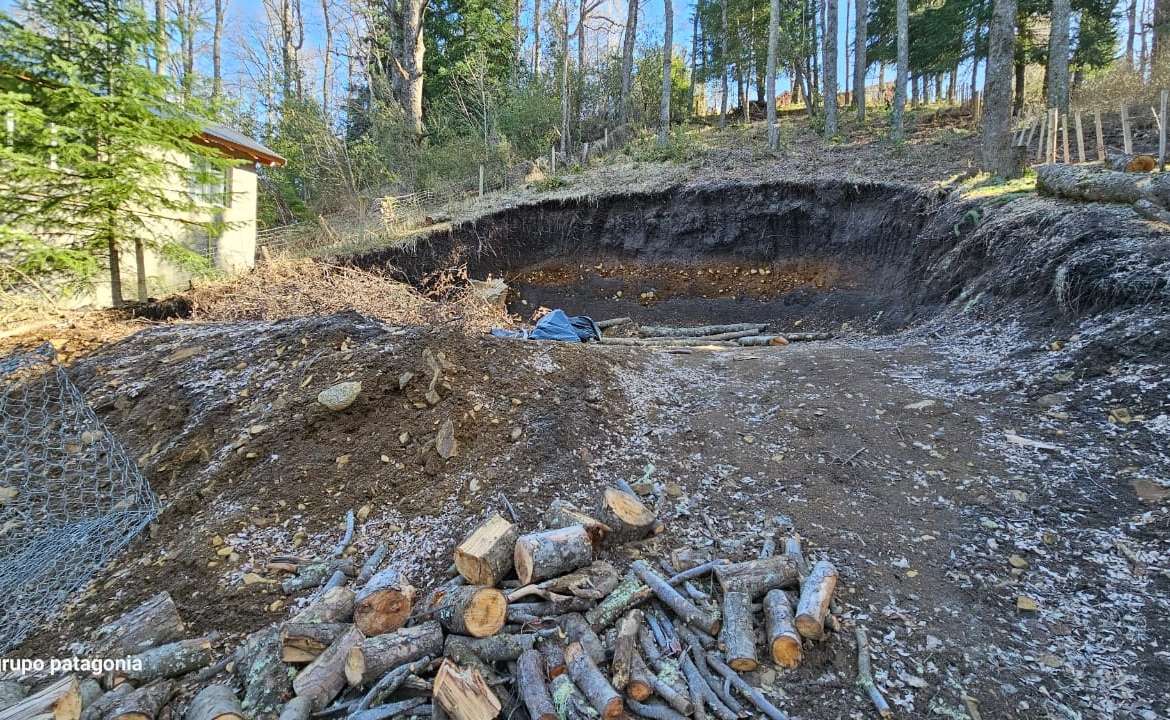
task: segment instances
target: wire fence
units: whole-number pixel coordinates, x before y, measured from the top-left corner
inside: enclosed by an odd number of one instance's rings
[[[0,652],[8,652],[53,615],[90,580],[98,570],[133,539],[159,512],[159,502],[129,454],[92,411],[64,371],[54,363],[50,345],[36,351],[18,353],[0,360]]]

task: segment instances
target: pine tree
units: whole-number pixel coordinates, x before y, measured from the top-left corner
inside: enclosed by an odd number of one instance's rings
[[[158,219],[182,217],[200,206],[187,190],[189,183],[208,184],[230,164],[212,148],[197,141],[202,126],[189,109],[170,102],[182,93],[173,80],[149,67],[149,52],[157,42],[157,27],[145,19],[140,3],[111,0],[25,0],[19,18],[0,12],[0,116],[6,116],[6,136],[0,144],[0,254],[7,258],[0,276],[0,286],[47,282],[74,290],[88,287],[106,271],[109,275],[113,304],[122,304],[121,255],[137,242],[179,262],[198,264],[201,259],[182,245],[181,239],[160,234],[169,224]],[[210,223],[201,227],[213,234],[217,229]]]

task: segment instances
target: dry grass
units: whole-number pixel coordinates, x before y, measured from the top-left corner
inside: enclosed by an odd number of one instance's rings
[[[268,320],[333,313],[351,310],[396,324],[415,325],[456,323],[470,330],[479,331],[509,323],[508,316],[469,290],[459,277],[448,278],[430,298],[409,285],[360,269],[332,264],[320,260],[276,258],[241,276],[200,285],[190,292],[193,321]]]

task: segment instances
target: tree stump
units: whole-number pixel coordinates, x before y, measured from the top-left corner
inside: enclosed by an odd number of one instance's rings
[[[653,534],[657,521],[655,514],[636,496],[615,488],[605,488],[598,513],[599,520],[612,529],[607,538],[619,543],[642,539]]]

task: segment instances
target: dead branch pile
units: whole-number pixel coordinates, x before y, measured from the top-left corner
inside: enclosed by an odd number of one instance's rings
[[[165,592],[99,630],[90,648],[109,657],[130,654],[131,662],[86,690],[70,675],[27,697],[0,698],[0,718],[26,720],[52,712],[57,720],[151,720],[184,717],[188,720],[295,720],[342,718],[353,720],[428,717],[482,720],[499,716],[537,720],[578,720],[634,716],[664,720],[685,718],[734,720],[754,715],[783,720],[787,715],[740,675],[768,661],[787,668],[800,664],[804,644],[821,639],[838,624],[830,612],[838,577],[834,565],[822,559],[808,567],[795,535],[780,546],[770,537],[758,558],[737,563],[685,548],[657,561],[636,559],[624,572],[597,556],[603,546],[646,539],[663,532],[663,524],[627,483],[605,489],[592,513],[556,500],[545,515],[543,530],[526,531],[497,513],[483,521],[455,549],[451,576],[423,595],[393,563],[384,566],[385,546],[378,546],[360,566],[345,554],[353,536],[350,519],[341,542],[324,558],[273,557],[268,572],[286,572],[285,591],[313,591],[309,603],[293,617],[249,635],[235,651],[213,665],[210,638],[186,638],[182,618]],[[227,682],[207,683],[225,670],[235,676]]]

